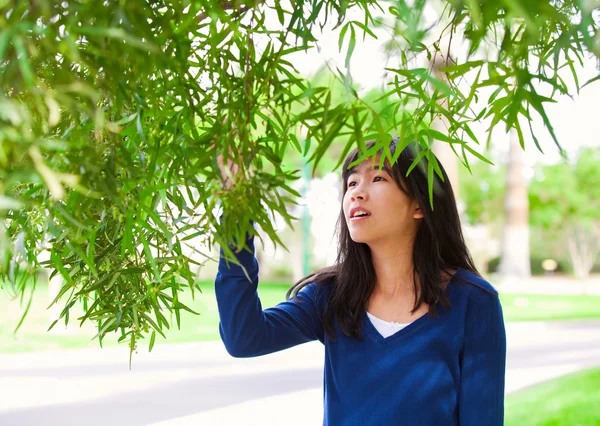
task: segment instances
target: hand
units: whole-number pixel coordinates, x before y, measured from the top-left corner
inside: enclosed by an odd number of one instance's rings
[[[225,163],[224,154],[219,154],[217,158],[217,162],[219,167],[224,186],[224,189],[229,190],[233,185],[235,180],[238,178],[240,171],[239,165],[234,162],[231,158],[233,156],[230,150],[230,155],[228,159],[226,165]],[[231,177],[233,177],[233,181],[232,181]]]

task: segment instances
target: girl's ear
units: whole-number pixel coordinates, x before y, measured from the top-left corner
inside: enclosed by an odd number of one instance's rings
[[[424,218],[424,214],[421,208],[417,206],[413,213],[413,218],[416,219],[420,219]]]

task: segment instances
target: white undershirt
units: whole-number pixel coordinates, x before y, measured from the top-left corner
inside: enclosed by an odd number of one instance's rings
[[[367,311],[367,315],[373,325],[380,334],[385,338],[386,338],[394,334],[409,325],[410,323],[403,324],[401,323],[385,321],[375,316],[368,312]]]

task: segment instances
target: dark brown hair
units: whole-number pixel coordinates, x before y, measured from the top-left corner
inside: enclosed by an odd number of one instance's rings
[[[439,307],[450,310],[450,302],[446,292],[446,287],[453,270],[461,268],[479,275],[464,240],[455,198],[448,176],[440,164],[443,180],[434,173],[433,210],[430,203],[427,175],[427,161],[425,156],[407,176],[409,168],[421,150],[419,145],[412,143],[400,152],[394,165],[385,160],[383,167],[393,178],[400,189],[417,201],[424,214],[416,234],[413,249],[415,301],[413,311],[417,311],[423,303],[428,303],[430,315],[437,315]],[[329,338],[335,338],[335,323],[345,335],[360,339],[364,314],[376,283],[376,275],[372,262],[370,250],[367,244],[354,242],[350,236],[342,207],[337,222],[338,248],[337,258],[334,265],[315,271],[294,284],[287,294],[288,298],[294,296],[305,286],[313,282],[329,286],[329,294],[323,315],[324,330]],[[345,159],[342,172],[343,192],[345,196],[349,176],[357,164],[352,165],[361,157],[356,148]],[[394,158],[399,139],[394,138],[388,146]],[[372,151],[375,141],[366,143],[367,152]],[[382,154],[381,150],[372,155]]]

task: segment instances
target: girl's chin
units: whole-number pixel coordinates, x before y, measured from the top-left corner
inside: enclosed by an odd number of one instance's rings
[[[352,234],[350,235],[352,240],[356,243],[361,243],[368,244],[368,243],[370,240],[370,238],[366,235],[358,233],[357,233],[353,235]]]

